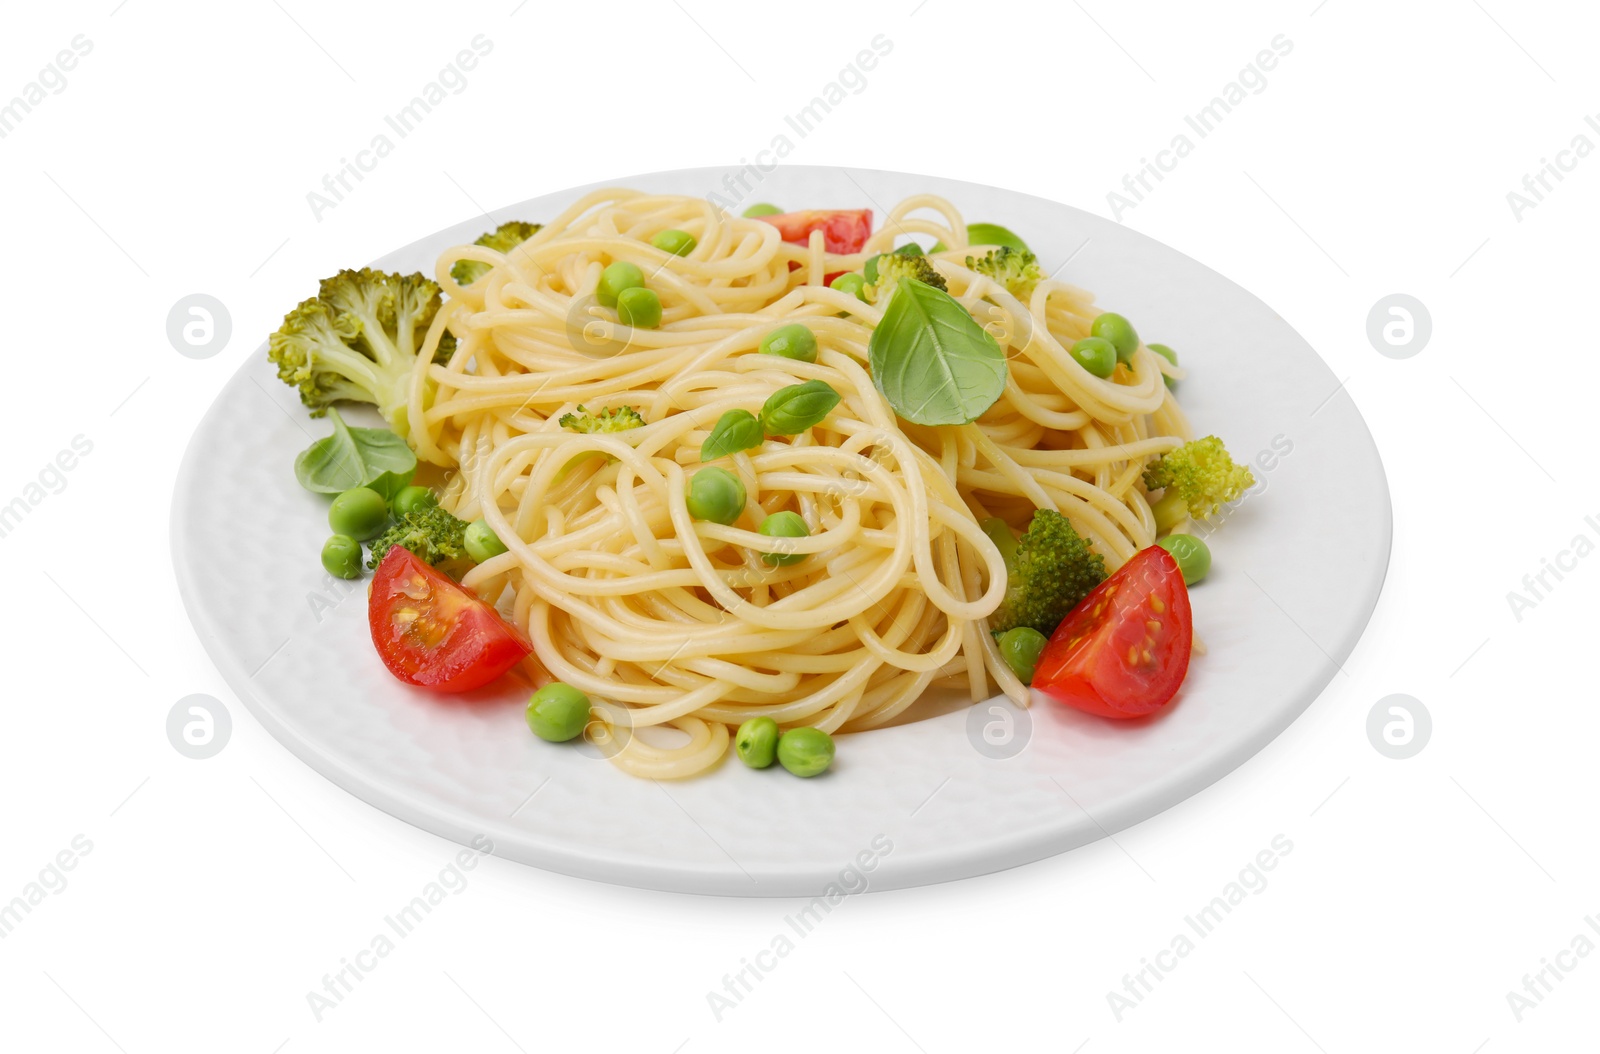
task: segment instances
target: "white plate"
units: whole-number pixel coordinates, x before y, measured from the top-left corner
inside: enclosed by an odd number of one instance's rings
[[[631,778],[582,750],[551,747],[526,732],[520,695],[504,692],[467,703],[408,689],[385,673],[368,639],[364,586],[323,576],[316,556],[326,533],[325,500],[296,485],[293,456],[328,427],[309,418],[259,350],[227,385],[190,440],[173,501],[173,551],[181,593],[198,634],[228,683],[273,736],[336,784],[392,815],[463,844],[487,835],[497,855],[572,875],[659,889],[733,895],[816,896],[870,859],[874,890],[980,875],[1063,852],[1145,819],[1206,787],[1258,751],[1308,706],[1353,648],[1380,593],[1391,546],[1391,506],[1378,452],[1357,410],[1314,350],[1263,302],[1195,261],[1109,220],[1037,197],[929,176],[787,165],[767,174],[749,198],[808,208],[872,206],[878,217],[902,196],[931,191],[951,199],[968,219],[1001,223],[1024,235],[1047,269],[1095,292],[1101,306],[1128,314],[1145,336],[1177,347],[1190,374],[1180,393],[1198,433],[1219,433],[1238,458],[1275,457],[1254,465],[1259,484],[1212,537],[1213,573],[1192,595],[1198,631],[1208,645],[1169,712],[1152,721],[1116,725],[1040,700],[1026,713],[1001,703],[954,709],[902,726],[841,737],[835,770],[812,781],[729,763],[696,780],[661,784]],[[476,237],[489,224],[477,217],[379,259],[376,266],[430,273],[438,250]],[[698,169],[629,177],[609,184],[701,196],[723,191],[725,169]],[[592,188],[577,188],[498,210],[497,217],[542,221]]]

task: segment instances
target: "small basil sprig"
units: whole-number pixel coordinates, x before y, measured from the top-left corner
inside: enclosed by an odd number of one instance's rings
[[[828,384],[820,380],[811,380],[798,384],[786,386],[773,393],[766,401],[759,416],[760,425],[767,435],[795,435],[821,422],[840,403],[841,395]]]
[[[817,380],[782,387],[766,400],[759,417],[741,409],[727,411],[719,418],[701,447],[700,460],[704,462],[760,446],[766,435],[795,435],[821,422],[840,403],[841,395],[825,382]]]
[[[996,342],[949,293],[910,278],[900,280],[869,340],[869,365],[874,384],[901,418],[922,425],[968,424],[990,408],[1004,392],[1007,375],[1005,356]]]
[[[336,409],[329,408],[328,415],[335,429],[331,435],[318,440],[296,457],[294,465],[296,476],[302,486],[313,492],[335,494],[357,487],[369,487],[389,499],[410,483],[418,466],[415,455],[403,439],[389,430],[346,426]]]
[[[701,448],[700,461],[705,462],[762,445],[764,436],[761,424],[754,415],[742,408],[725,412],[717,421]]]

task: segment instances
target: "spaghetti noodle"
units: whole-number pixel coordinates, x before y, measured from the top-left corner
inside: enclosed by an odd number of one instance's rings
[[[966,224],[951,203],[927,194],[903,200],[857,254],[827,253],[820,230],[804,245],[786,243],[772,224],[728,215],[705,200],[606,189],[587,195],[507,254],[472,244],[442,254],[435,273],[448,298],[435,319],[410,387],[410,438],[420,457],[453,471],[443,503],[464,520],[484,517],[509,550],[473,568],[463,583],[503,601],[549,674],[588,693],[620,767],[641,777],[680,778],[711,767],[728,748],[729,728],[757,715],[834,732],[874,728],[898,718],[935,683],[963,684],[976,702],[999,690],[1022,706],[1029,692],[1003,660],[985,621],[1005,594],[1005,563],[979,522],[995,515],[1021,530],[1037,507],[1059,510],[1114,569],[1156,538],[1156,526],[1139,477],[1146,463],[1190,438],[1189,425],[1162,377],[1179,371],[1143,345],[1110,379],[1093,376],[1067,353],[1099,313],[1088,292],[1052,278],[1039,281],[1025,304],[967,264]],[[894,248],[897,235],[921,235],[949,246],[928,259],[1006,353],[1005,393],[973,424],[923,427],[898,418],[867,372],[868,343],[885,310],[824,282]],[[772,438],[721,462],[744,483],[747,510],[729,526],[691,518],[685,495],[710,429],[727,410],[757,411],[777,389],[812,379],[827,382],[842,398],[822,422],[796,436]],[[627,329],[593,302],[602,269],[613,260],[637,264],[663,304],[659,329]],[[579,408],[634,407],[647,423],[630,431],[589,434],[561,428],[559,418]],[[761,339],[776,327],[800,321],[815,334],[815,363],[756,353]],[[773,539],[753,529],[766,515],[796,511],[811,529],[808,537]],[[660,251],[649,240],[663,230],[687,231],[697,244],[686,256]],[[450,277],[460,259],[491,265],[486,276],[464,287]],[[429,361],[447,328],[458,344],[446,364]],[[805,557],[777,567],[760,558],[773,551]]]

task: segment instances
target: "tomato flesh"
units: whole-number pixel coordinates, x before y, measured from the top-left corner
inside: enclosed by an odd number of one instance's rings
[[[1055,631],[1037,663],[1032,686],[1074,708],[1112,719],[1142,718],[1161,709],[1173,698],[1187,673],[1193,641],[1192,616],[1187,589],[1176,561],[1164,548],[1154,545],[1141,551],[1079,603]]]
[[[488,604],[399,545],[390,549],[376,570],[369,595],[369,625],[374,644],[387,669],[400,681],[441,692],[466,692],[490,683],[530,653],[531,647]]]
[[[809,243],[809,237],[813,230],[821,230],[824,235],[824,248],[829,253],[843,255],[859,253],[871,234],[871,209],[854,210],[809,210],[762,216],[757,218],[778,227],[783,241],[804,245]]]

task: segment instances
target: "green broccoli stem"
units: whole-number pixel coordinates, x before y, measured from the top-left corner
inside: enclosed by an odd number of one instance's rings
[[[1016,557],[1018,542],[1009,525],[1000,517],[989,517],[982,521],[981,528],[999,550],[1004,560],[1008,576],[1013,576],[1016,571]]]
[[[363,305],[353,308],[352,313],[361,321],[361,331],[358,337],[372,353],[373,358],[382,369],[387,370],[393,367],[401,358],[399,349],[389,338],[380,320]],[[408,360],[412,357],[408,355],[404,357]],[[401,323],[397,319],[397,327]]]
[[[371,360],[343,345],[336,345],[331,342],[318,348],[317,370],[328,370],[338,374],[351,384],[372,393],[381,385],[379,375]]]
[[[409,437],[409,404],[411,373],[409,368],[403,372],[391,375],[373,389],[379,411],[396,434],[404,438]]]

